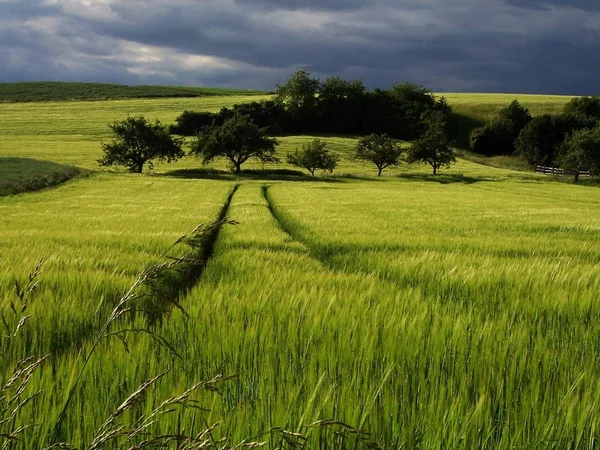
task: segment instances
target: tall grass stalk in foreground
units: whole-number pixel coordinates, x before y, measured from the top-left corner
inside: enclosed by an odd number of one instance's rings
[[[66,396],[65,402],[56,420],[51,441],[56,442],[60,434],[63,421],[76,389],[82,378],[89,362],[102,340],[114,336],[120,340],[128,351],[126,335],[132,332],[148,333],[157,343],[166,347],[172,352],[176,354],[175,348],[149,328],[130,329],[123,327],[112,329],[115,324],[121,323],[120,319],[130,312],[134,314],[145,311],[139,307],[150,296],[153,301],[160,303],[169,303],[186,313],[174,296],[160,296],[162,290],[154,288],[165,274],[171,272],[182,272],[187,270],[191,267],[203,264],[203,250],[207,241],[217,233],[225,224],[236,224],[226,217],[207,226],[202,224],[197,226],[194,230],[178,239],[146,269],[140,274],[130,288],[121,298],[96,336]],[[182,242],[193,248],[192,255],[179,257],[168,255],[172,250]],[[161,375],[150,380],[140,387],[129,399],[131,404],[135,403],[136,398],[163,376]],[[186,397],[203,384],[198,384],[185,393]],[[129,403],[125,402],[120,408],[126,407]]]
[[[0,378],[0,450],[10,448],[12,443],[17,440],[27,429],[33,426],[16,426],[16,419],[18,415],[40,392],[29,393],[26,389],[29,382],[34,373],[41,367],[47,356],[42,357],[28,356],[18,362],[12,372],[8,371],[8,379]],[[0,334],[0,359],[4,359],[5,350],[15,340],[19,338],[19,333],[30,317],[27,309],[35,291],[39,285],[38,278],[41,273],[43,260],[40,260],[33,271],[29,274],[27,286],[23,288],[15,281],[16,301],[10,303],[10,310],[12,317],[6,317],[4,313],[0,313],[0,318],[5,329],[5,335]],[[0,377],[4,376],[0,372]]]

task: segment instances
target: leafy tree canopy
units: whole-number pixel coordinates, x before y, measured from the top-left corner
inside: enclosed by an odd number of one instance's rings
[[[525,126],[519,135],[516,142],[516,147],[517,153],[524,157],[531,164],[551,165],[555,164],[555,160],[563,142],[568,134],[578,130],[594,127],[595,122],[583,116],[562,114],[556,115],[545,114],[534,118]]]
[[[360,139],[357,144],[355,158],[359,160],[371,162],[377,166],[379,177],[384,169],[391,166],[398,165],[403,151],[399,143],[385,134],[381,135],[371,134]]]
[[[501,110],[496,118],[483,127],[477,128],[471,132],[470,138],[471,148],[475,153],[490,155],[511,154],[515,152],[516,141],[521,131],[532,119],[528,109],[521,106],[519,102],[516,100],[509,105]]]
[[[516,138],[522,129],[532,120],[532,116],[527,108],[523,107],[516,99],[506,107],[500,110],[498,117],[499,120],[504,122],[507,131]]]
[[[344,99],[353,99],[360,98],[367,91],[362,80],[354,80],[352,81],[346,80],[338,76],[334,76],[325,79],[320,85],[319,94],[319,101],[326,102]]]
[[[173,138],[158,120],[151,124],[143,115],[136,117],[129,117],[121,121],[117,121],[109,125],[114,135],[114,140],[107,143],[102,143],[102,149],[105,155],[98,161],[101,166],[121,165],[128,168],[130,172],[141,173],[146,162],[151,166],[154,160],[160,160],[170,162],[185,156],[182,147],[183,143],[181,139]]]
[[[429,124],[429,128],[423,136],[415,141],[408,150],[407,159],[408,163],[415,163],[417,162],[429,164],[433,170],[433,175],[436,175],[438,170],[442,167],[451,165],[456,159],[454,152],[451,146],[452,143],[447,130],[446,124],[440,120],[432,120]]]
[[[580,171],[590,171],[592,175],[596,175],[600,174],[600,126],[593,129],[585,129],[576,131],[565,139],[557,158],[557,163],[565,172],[573,174],[576,182],[578,180]]]
[[[301,167],[309,171],[313,177],[316,170],[325,170],[332,173],[339,161],[339,157],[330,153],[326,147],[326,143],[319,139],[315,139],[311,142],[303,145],[301,150],[287,155],[287,162],[295,166]]]
[[[196,140],[192,143],[191,154],[202,158],[204,164],[219,158],[224,158],[228,160],[236,173],[240,173],[242,164],[252,158],[258,159],[262,162],[279,162],[275,155],[278,143],[277,139],[268,137],[266,129],[258,127],[248,116],[236,114],[224,122],[221,126],[214,124],[203,129],[197,136]]]
[[[594,119],[596,121],[600,121],[600,96],[594,96],[592,97],[579,97],[571,99],[564,107],[564,113],[571,115],[578,115]]]
[[[285,105],[289,110],[294,111],[305,110],[311,108],[316,104],[317,94],[319,93],[321,86],[319,79],[311,77],[308,71],[300,70],[293,73],[292,75],[284,84],[276,86],[276,101]]]

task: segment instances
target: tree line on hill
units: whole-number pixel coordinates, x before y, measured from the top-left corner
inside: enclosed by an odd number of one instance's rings
[[[444,98],[437,98],[426,88],[413,83],[396,84],[387,90],[379,89],[368,91],[361,80],[349,81],[336,76],[321,80],[314,78],[305,70],[296,71],[284,84],[277,86],[274,99],[235,105],[230,108],[222,108],[218,113],[184,111],[170,128],[171,133],[186,136],[194,136],[206,126],[221,125],[228,119],[237,115],[248,116],[259,128],[266,128],[270,135],[293,134],[338,134],[355,135],[384,134],[397,139],[409,141],[419,138],[427,131],[429,122],[435,117],[447,122],[452,110]]]
[[[194,136],[190,154],[201,158],[205,164],[218,158],[226,158],[236,173],[240,173],[242,164],[252,158],[265,162],[277,163],[276,151],[277,139],[270,136],[284,134],[346,134],[362,136],[357,145],[355,158],[375,164],[380,176],[382,170],[401,161],[426,163],[432,166],[434,176],[441,167],[451,164],[455,159],[450,136],[451,110],[444,98],[436,98],[427,88],[411,83],[396,84],[387,90],[377,89],[369,92],[361,81],[349,81],[335,76],[322,81],[302,70],[296,72],[282,85],[278,86],[273,100],[240,104],[225,108],[216,113],[184,111],[167,130],[158,121],[152,124],[142,117],[133,117],[110,125],[117,140],[103,144],[104,156],[99,161],[101,165],[123,165],[133,172],[141,172],[145,164],[157,160],[174,161],[184,156],[183,139],[172,135]],[[534,117],[516,100],[500,111],[497,117],[483,127],[473,130],[469,137],[473,152],[489,156],[508,154],[519,154],[532,164],[559,166],[577,179],[581,171],[588,171],[593,175],[600,175],[600,97],[573,98],[560,114]],[[329,153],[322,141],[316,141],[287,156],[288,163],[305,168],[312,174],[320,169],[332,172],[339,162],[338,157]],[[412,145],[404,151],[400,146],[398,140],[412,141]]]
[[[484,126],[473,130],[470,136],[471,149],[476,153],[490,156],[512,154],[520,155],[533,165],[560,167],[567,173],[572,174],[577,181],[580,172],[588,171],[593,175],[600,175],[600,97],[575,97],[567,103],[560,114],[548,114],[532,117],[529,110],[515,101],[500,111],[496,118]]]

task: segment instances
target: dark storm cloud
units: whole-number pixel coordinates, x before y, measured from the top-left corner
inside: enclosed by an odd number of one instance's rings
[[[440,91],[487,91],[591,94],[600,91],[595,74],[599,68],[600,7],[594,2],[579,0],[566,1],[510,0],[481,1],[477,0],[227,0],[196,1],[188,0],[58,0],[14,1],[0,0],[0,80],[41,79],[95,80],[130,83],[165,83],[206,84],[270,89],[297,68],[304,68],[321,77],[337,74],[351,78],[363,78],[368,86],[385,86],[406,79],[418,82]]]
[[[260,6],[270,9],[306,9],[316,11],[334,11],[353,10],[360,9],[369,4],[370,0],[329,0],[325,1],[317,0],[236,0],[236,3],[242,5],[247,5],[251,4],[255,7]]]
[[[507,3],[524,8],[547,9],[550,7],[569,7],[589,11],[600,11],[600,2],[593,0],[572,0],[568,1],[562,0],[508,0]]]

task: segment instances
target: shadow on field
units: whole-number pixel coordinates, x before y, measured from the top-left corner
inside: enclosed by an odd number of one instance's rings
[[[311,176],[297,170],[283,169],[257,170],[244,170],[239,174],[217,169],[181,169],[164,173],[162,176],[190,179],[200,179],[223,180],[231,181],[242,180],[271,181],[300,181],[315,182],[336,183],[343,182],[343,179],[336,177],[327,177]]]
[[[481,182],[486,182],[497,181],[496,179],[489,177],[484,177],[468,176],[461,174],[440,174],[436,175],[428,174],[401,174],[396,176],[402,179],[414,181],[421,181],[436,182],[440,184],[451,184],[455,183],[470,184]]]

